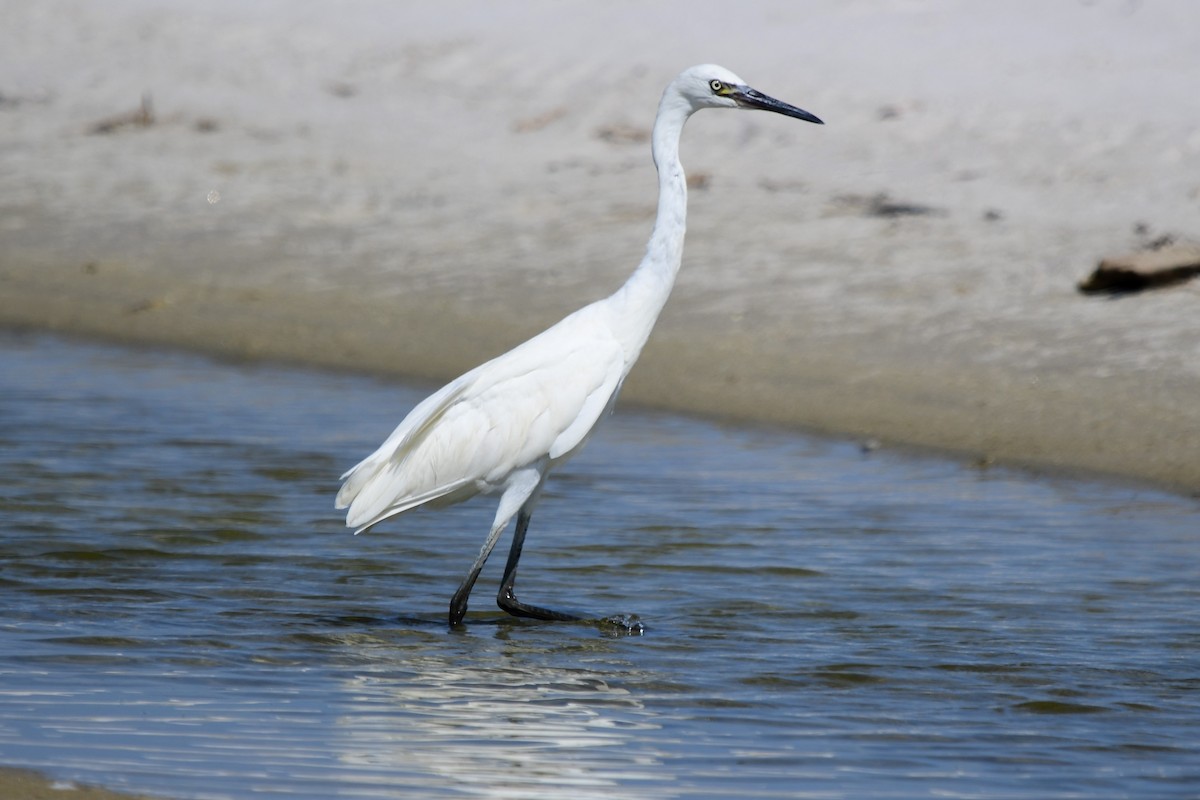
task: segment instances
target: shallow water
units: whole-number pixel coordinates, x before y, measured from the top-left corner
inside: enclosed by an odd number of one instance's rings
[[[1200,785],[1200,503],[1147,490],[989,470],[766,430],[742,430],[668,416],[618,412],[578,459],[553,478],[531,526],[518,587],[524,600],[593,615],[636,613],[647,626],[642,637],[621,637],[590,623],[540,623],[506,618],[492,604],[505,542],[477,586],[464,630],[445,629],[446,603],[483,539],[494,508],[491,501],[407,516],[354,538],[331,507],[339,473],[375,447],[424,392],[369,379],[5,334],[0,351],[0,763],[45,769],[55,776],[182,798],[326,798],[489,797],[538,798],[1195,797]]]

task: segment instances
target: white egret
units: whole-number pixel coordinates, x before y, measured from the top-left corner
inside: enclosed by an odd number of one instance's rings
[[[664,89],[652,134],[652,156],[660,177],[657,216],[643,259],[626,283],[610,296],[582,308],[518,347],[464,374],[416,406],[375,452],[344,474],[335,507],[348,508],[346,525],[362,532],[384,520],[419,506],[443,507],[482,494],[501,494],[493,525],[474,564],[450,602],[449,624],[457,627],[466,613],[469,594],[494,546],[515,514],[517,523],[497,600],[499,607],[512,615],[550,620],[573,620],[577,617],[520,602],[514,592],[516,572],[531,515],[548,473],[582,448],[597,422],[612,408],[623,381],[637,359],[669,295],[681,263],[686,224],[687,186],[678,151],[682,128],[692,113],[705,108],[762,109],[822,125],[816,116],[753,90],[726,68],[704,64],[684,70]]]

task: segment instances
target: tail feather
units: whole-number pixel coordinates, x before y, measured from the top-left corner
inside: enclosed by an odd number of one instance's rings
[[[453,494],[471,481],[464,480],[412,497],[406,498],[380,508],[359,507],[357,500],[351,503],[347,515],[347,527],[355,528],[355,535],[363,532],[385,520],[425,504]]]

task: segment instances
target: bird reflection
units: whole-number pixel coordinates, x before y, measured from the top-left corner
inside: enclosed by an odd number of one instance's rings
[[[643,798],[657,795],[652,787],[674,785],[657,754],[648,751],[631,757],[630,738],[646,740],[646,730],[660,727],[628,689],[613,685],[605,672],[524,665],[515,657],[488,664],[495,653],[479,653],[479,664],[451,663],[455,658],[428,655],[396,661],[392,650],[392,659],[356,676],[344,687],[351,700],[337,722],[342,763],[380,772],[393,787],[400,776],[411,776],[413,789],[457,790],[478,796],[525,798]]]

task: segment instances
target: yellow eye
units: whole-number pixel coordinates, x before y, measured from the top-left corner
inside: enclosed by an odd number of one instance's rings
[[[725,88],[723,83],[717,79],[712,79],[709,83],[711,91],[716,94],[721,94]]]

